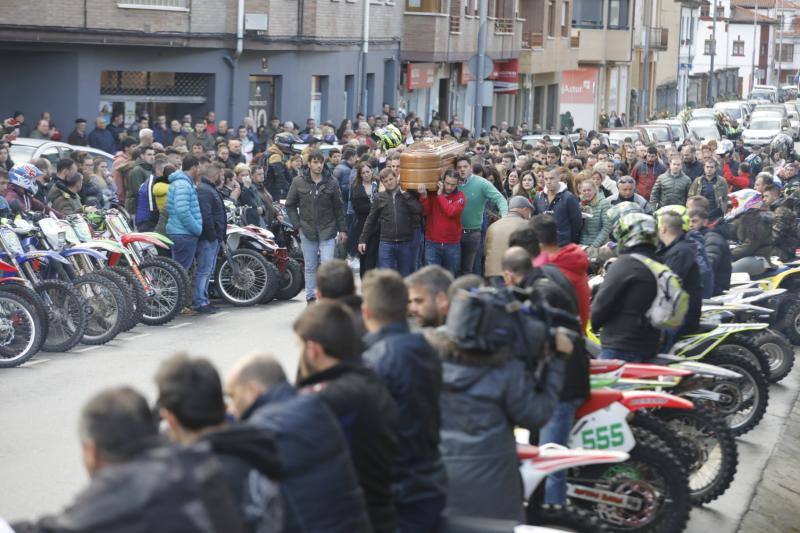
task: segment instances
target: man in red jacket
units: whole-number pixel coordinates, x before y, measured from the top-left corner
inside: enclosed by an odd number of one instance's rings
[[[434,195],[429,195],[424,185],[420,183],[418,190],[423,210],[423,215],[426,219],[425,228],[425,265],[440,265],[456,276],[460,268],[461,260],[460,256],[462,228],[461,215],[466,203],[466,198],[463,192],[458,190],[458,178],[451,170],[439,182],[438,192]]]
[[[733,192],[750,187],[750,181],[749,176],[741,176],[739,170],[739,165],[732,158],[734,146],[731,140],[723,140],[715,153],[720,157],[723,176],[729,186],[729,189]]]
[[[542,214],[535,216],[532,220],[531,225],[539,240],[541,253],[537,258],[542,260],[534,262],[534,266],[542,266],[542,264],[550,264],[558,268],[571,283],[574,287],[578,303],[578,312],[584,332],[589,319],[591,291],[588,284],[588,268],[589,264],[587,255],[580,246],[572,243],[560,248],[557,245],[557,224],[551,215]]]

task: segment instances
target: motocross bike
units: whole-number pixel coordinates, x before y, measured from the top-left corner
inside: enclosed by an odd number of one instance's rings
[[[4,261],[0,261],[0,317],[0,368],[8,368],[21,365],[32,358],[41,348],[47,335],[47,311],[39,295],[26,285],[26,280],[17,276],[18,272],[14,266]]]
[[[51,279],[45,279],[40,276],[40,268],[52,262],[69,263],[61,255],[51,251],[25,251],[14,227],[4,223],[0,228],[0,257],[13,267],[24,281],[25,285],[34,290],[41,299],[46,310],[47,320],[47,335],[40,349],[50,352],[62,352],[67,351],[79,343],[84,335],[87,321],[87,304],[75,287],[62,281]]]
[[[748,280],[741,284],[746,288],[755,286],[763,291],[769,291],[775,289],[786,289],[786,293],[772,298],[763,306],[773,308],[775,312],[773,325],[787,337],[793,345],[800,346],[800,264],[780,264],[758,275],[749,275],[738,272],[737,276],[745,276]],[[732,280],[732,292],[736,291],[737,287]]]
[[[636,411],[632,419],[632,426],[646,429],[660,438],[684,464],[688,471],[691,502],[696,505],[705,504],[721,496],[730,486],[735,476],[738,462],[738,453],[734,435],[725,425],[724,421],[695,402],[695,408],[691,410],[660,408]],[[666,390],[674,394],[685,393],[699,382],[693,371],[676,366],[665,366],[652,364],[632,363],[616,360],[593,360],[590,364],[590,374],[594,384],[596,379],[604,377],[606,386],[611,386],[618,390],[639,390],[646,389],[658,391]],[[730,371],[712,368],[696,370],[711,375],[724,375]],[[700,389],[694,390],[695,397]]]

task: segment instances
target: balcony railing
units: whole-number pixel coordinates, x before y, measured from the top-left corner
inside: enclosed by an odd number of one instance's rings
[[[544,37],[542,33],[538,32],[526,32],[522,34],[522,49],[539,49],[543,48],[544,41]]]
[[[449,32],[455,34],[460,33],[461,29],[461,16],[455,16],[451,15],[449,18]]]
[[[579,32],[575,35],[570,36],[570,47],[574,49],[580,47],[580,32]]]
[[[669,32],[668,28],[654,27],[650,27],[649,44],[649,49],[652,51],[662,51],[668,49],[668,36]],[[644,39],[638,39],[637,41],[636,48],[644,48],[642,43]]]
[[[513,34],[514,30],[514,23],[513,19],[499,18],[494,21],[494,30],[496,34]]]

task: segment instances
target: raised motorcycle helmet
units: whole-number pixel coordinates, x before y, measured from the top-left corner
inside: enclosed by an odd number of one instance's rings
[[[670,212],[679,215],[682,219],[683,232],[687,232],[690,228],[690,220],[687,207],[684,205],[675,204],[677,205],[670,205],[662,207],[655,212],[656,221],[660,221],[662,215]]]
[[[726,222],[732,220],[750,210],[761,208],[763,203],[762,195],[758,192],[752,189],[742,189],[728,195],[731,206],[730,210],[725,217]]]
[[[716,155],[722,155],[732,153],[734,150],[734,145],[732,141],[728,139],[723,139],[719,144],[716,151]]]
[[[37,167],[29,163],[15,165],[9,172],[9,183],[13,184],[33,194],[36,194],[38,187],[36,180],[43,173]]]
[[[792,154],[794,149],[794,144],[792,138],[788,135],[784,133],[778,133],[770,144],[770,155],[779,152],[785,158]]]
[[[763,163],[762,159],[757,153],[752,153],[746,157],[744,161],[749,164],[751,169],[749,174],[756,176],[761,172]]]
[[[392,124],[387,124],[386,126],[376,129],[372,134],[372,138],[385,150],[391,149],[400,146],[403,142],[403,138],[402,134],[398,128]]]
[[[283,153],[289,154],[293,152],[292,148],[294,144],[303,142],[297,135],[289,132],[282,132],[275,135],[274,139],[274,143]]]
[[[632,248],[639,245],[646,244],[655,247],[658,243],[658,236],[656,226],[656,221],[653,216],[643,213],[628,213],[620,218],[615,225],[612,233],[618,244],[618,247],[623,250]]]

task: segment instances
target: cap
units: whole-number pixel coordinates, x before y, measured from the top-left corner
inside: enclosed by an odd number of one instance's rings
[[[533,210],[534,208],[530,200],[522,196],[515,196],[510,199],[508,206],[509,209],[518,209],[527,208]]]

